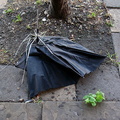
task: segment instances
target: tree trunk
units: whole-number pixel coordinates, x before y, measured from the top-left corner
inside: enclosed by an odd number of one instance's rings
[[[60,19],[66,19],[69,14],[68,0],[51,0],[51,17],[52,17]]]

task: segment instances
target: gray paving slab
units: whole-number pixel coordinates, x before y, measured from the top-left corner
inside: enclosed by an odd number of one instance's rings
[[[114,32],[120,32],[120,9],[109,9],[108,12],[109,13],[111,14],[114,20],[114,23],[112,28],[111,26],[111,31]]]
[[[8,0],[0,0],[0,8],[2,8],[6,5],[7,1]]]
[[[76,87],[77,87],[77,96],[79,100],[82,100],[83,96],[85,96],[87,94],[92,93],[96,93],[96,91],[100,90],[105,93],[106,99],[107,100],[120,100],[120,80],[118,68],[112,65],[101,65],[97,70],[92,73],[91,73],[83,78],[80,79]]]
[[[120,7],[120,1],[118,0],[104,0],[104,4],[105,3],[107,7]]]
[[[78,101],[80,102],[52,102],[48,101],[50,102],[45,102],[45,105],[44,103],[43,109],[42,120],[120,120],[120,102],[104,102],[100,104],[99,103],[96,107],[92,107],[88,105],[87,105],[82,102]]]
[[[42,120],[41,118],[42,116],[41,117],[42,113],[42,104],[29,103],[29,104],[13,103],[0,103],[0,120]]]
[[[22,87],[19,87],[21,83],[23,72],[23,70],[18,69],[20,68],[16,68],[13,66],[9,66],[3,70],[0,74],[0,101],[20,101],[18,100],[22,98],[22,99],[26,100],[28,99],[27,95],[28,97],[27,79],[27,77],[25,77],[24,82],[21,86]],[[57,101],[55,100],[64,101],[70,101],[75,99],[76,98],[75,85],[71,85],[69,86],[57,89],[47,91],[40,94],[40,96],[42,99],[43,100],[48,100]],[[0,70],[5,66],[0,65]]]
[[[120,62],[120,33],[112,33],[112,36],[114,45],[115,53],[117,58],[117,62]],[[119,74],[120,72],[120,63],[119,65]]]
[[[40,98],[41,96],[42,100],[49,101],[72,101],[76,99],[75,85],[71,85],[69,86],[57,89],[51,90],[44,92],[41,94],[40,93]]]
[[[28,98],[27,95],[28,97],[28,93],[26,80],[25,79],[24,84],[21,85],[21,88],[20,86],[22,78],[23,71],[17,68],[12,66],[10,66],[6,67],[2,72],[0,72],[0,101],[19,101],[20,98],[21,100],[21,98],[25,100],[29,99]],[[0,70],[4,67],[6,66],[4,66],[0,65]]]
[[[120,0],[104,0],[105,3],[107,7],[119,7],[120,9]]]

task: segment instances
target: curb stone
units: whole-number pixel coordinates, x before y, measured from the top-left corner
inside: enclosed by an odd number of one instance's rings
[[[107,6],[108,8],[108,13],[110,13],[114,20],[114,24],[112,28],[111,26],[112,37],[115,51],[115,53],[117,57],[117,61],[120,62],[120,51],[119,53],[120,50],[120,1],[116,0],[113,1],[109,0],[103,0],[105,1],[109,4],[114,7],[118,7],[119,9],[112,9],[114,8],[110,9],[109,10],[109,6]],[[119,67],[119,75],[120,73],[120,63],[118,67]]]
[[[51,102],[49,101],[44,103],[43,108],[42,120],[120,120],[120,102],[106,102],[104,101],[103,103],[99,104],[95,107],[94,107],[84,104],[84,102],[79,102],[81,101],[77,102]]]
[[[95,107],[93,107],[89,105],[83,104],[85,103],[81,101],[63,102],[59,102],[47,101],[42,104],[34,103],[27,103],[29,104],[21,103],[0,103],[0,120],[120,120],[120,102],[109,101],[109,102],[104,101],[103,103],[99,104]]]
[[[120,8],[120,0],[104,0],[104,4],[105,3],[107,7],[116,8]]]
[[[0,120],[42,120],[42,104],[28,103],[29,104],[21,103],[0,103]]]
[[[111,32],[120,32],[120,9],[108,9],[108,13],[112,15],[110,16],[112,16],[114,20],[113,27],[111,27]]]
[[[120,62],[120,33],[112,33],[112,35],[114,46],[115,52],[117,57],[117,61]],[[119,75],[120,73],[120,63],[119,65]]]

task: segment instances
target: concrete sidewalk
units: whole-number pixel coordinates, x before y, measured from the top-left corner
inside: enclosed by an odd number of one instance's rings
[[[79,101],[65,102],[60,102],[54,101],[56,102],[51,101],[47,101],[45,102],[40,104],[36,103],[27,103],[29,104],[21,103],[0,103],[0,120],[120,120],[120,102],[113,102],[115,101],[108,102],[104,102],[101,104],[99,104],[95,107],[88,106],[84,104],[85,103]]]
[[[28,90],[26,81],[27,81],[25,76],[24,84],[20,85],[23,72],[23,71],[19,69],[12,66],[9,66],[5,69],[4,69],[0,75],[0,86],[1,84],[0,91],[0,120],[120,120],[120,68],[120,64],[118,69],[113,65],[109,65],[107,66],[101,65],[95,72],[89,75],[85,78],[82,78],[76,86],[74,85],[59,89],[48,91],[50,92],[45,92],[41,94],[41,97],[44,102],[40,103],[39,102],[35,103],[20,103],[21,98],[25,101],[28,100]],[[117,61],[120,62],[120,7],[120,1],[116,0],[112,1],[113,0],[104,0],[105,3],[107,7],[108,11],[112,16],[114,20],[114,25],[111,29],[114,46],[115,52],[117,56]],[[92,107],[88,105],[85,105],[83,101],[82,102],[82,97],[86,94],[91,93],[89,92],[95,93],[98,88],[105,93],[106,97],[106,101],[102,103],[97,105],[96,107]],[[0,65],[0,69],[4,67],[3,65]]]

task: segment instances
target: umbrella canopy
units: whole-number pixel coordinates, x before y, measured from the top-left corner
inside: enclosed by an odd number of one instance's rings
[[[45,36],[43,37],[38,37],[37,39],[37,43],[33,44],[30,50],[29,57],[26,65],[26,53],[24,53],[23,57],[20,59],[16,66],[23,69],[25,68],[27,72],[28,83],[29,93],[30,98],[34,97],[35,96],[41,92],[52,88],[57,88],[67,86],[72,84],[76,84],[80,76],[82,77],[86,74],[88,74],[96,69],[103,61],[105,57],[105,56],[98,55],[84,47],[79,44],[75,43],[64,37],[50,36]]]

